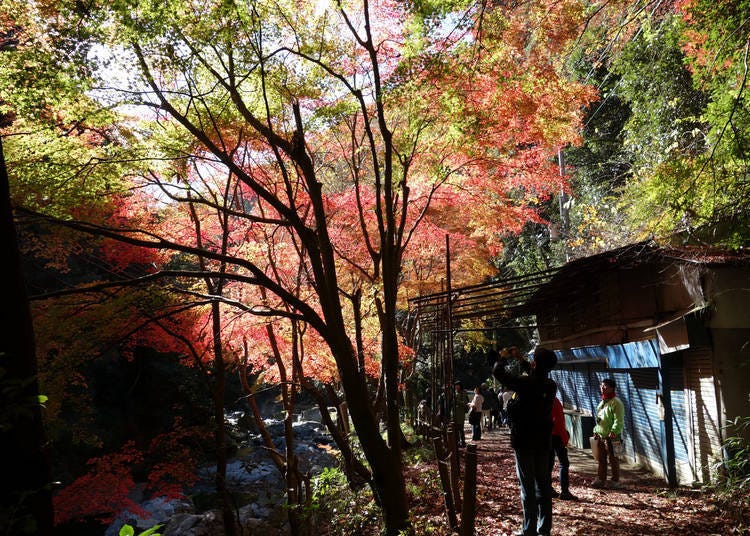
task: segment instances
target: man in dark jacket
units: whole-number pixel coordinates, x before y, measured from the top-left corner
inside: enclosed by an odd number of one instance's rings
[[[510,363],[511,359],[500,357],[493,369],[493,374],[499,382],[515,392],[514,398],[510,400],[507,408],[511,437],[511,442],[514,452],[523,510],[523,528],[516,532],[516,536],[547,536],[551,533],[552,517],[551,477],[549,469],[549,459],[551,448],[552,416],[552,406],[557,390],[557,384],[547,376],[557,362],[554,352],[544,348],[536,348],[529,376],[517,376],[509,370],[519,370],[517,364]]]

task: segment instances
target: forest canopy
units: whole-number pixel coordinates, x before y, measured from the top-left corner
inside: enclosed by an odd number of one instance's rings
[[[304,392],[324,406],[337,396],[346,401],[362,453],[347,470],[353,484],[366,482],[380,505],[386,532],[394,535],[409,524],[401,454],[400,402],[404,385],[419,361],[398,330],[408,298],[443,289],[448,248],[454,285],[480,283],[499,274],[526,273],[651,236],[665,242],[744,247],[750,235],[748,64],[750,3],[695,0],[582,2],[365,1],[253,2],[186,0],[5,1],[0,8],[0,135],[34,326],[40,389],[46,396],[45,431],[63,451],[83,444],[100,470],[113,472],[124,487],[114,500],[92,500],[80,511],[69,502],[93,474],[80,464],[65,465],[56,499],[58,523],[89,516],[108,519],[126,502],[128,486],[136,486],[127,459],[149,468],[154,494],[180,494],[175,478],[191,479],[177,461],[194,463],[192,451],[159,461],[160,442],[201,434],[199,423],[176,418],[145,438],[110,437],[99,427],[90,387],[92,370],[111,360],[173,359],[182,372],[174,378],[201,386],[219,466],[226,463],[223,426],[228,377],[237,377],[251,401],[259,385],[275,385],[282,393],[290,428],[295,399]],[[294,457],[280,452],[275,461],[293,479]],[[232,505],[223,501],[224,523],[232,526]],[[347,451],[350,438],[339,437],[336,446]]]

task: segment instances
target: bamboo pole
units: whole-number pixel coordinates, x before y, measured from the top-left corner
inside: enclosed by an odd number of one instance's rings
[[[447,445],[450,475],[450,484],[455,506],[458,512],[462,509],[462,504],[460,490],[460,460],[457,443],[456,433],[452,422],[447,429]]]
[[[457,511],[454,503],[451,485],[451,480],[449,472],[448,463],[445,459],[445,451],[441,437],[434,437],[433,442],[438,462],[438,469],[442,487],[445,506],[450,528],[452,532],[456,531],[458,527]]]
[[[461,536],[472,536],[475,534],[474,530],[476,510],[477,468],[477,460],[476,445],[472,444],[467,446],[466,453],[465,469],[464,498],[461,519]]]

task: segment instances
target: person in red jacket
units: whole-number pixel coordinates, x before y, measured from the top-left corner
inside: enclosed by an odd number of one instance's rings
[[[567,447],[569,439],[569,434],[565,426],[565,420],[562,404],[556,396],[553,401],[552,410],[552,419],[553,423],[552,436],[552,448],[550,452],[550,462],[549,467],[551,473],[554,468],[555,456],[557,456],[559,463],[559,481],[561,490],[559,494],[553,488],[552,493],[552,497],[558,497],[562,500],[578,500],[569,490],[569,461]]]

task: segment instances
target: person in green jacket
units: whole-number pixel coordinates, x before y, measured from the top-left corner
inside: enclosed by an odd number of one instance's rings
[[[600,383],[601,398],[596,411],[596,424],[594,428],[594,440],[598,442],[598,475],[592,486],[598,488],[606,487],[619,488],[619,461],[614,447],[621,442],[621,436],[624,426],[624,404],[615,394],[616,384],[614,379],[606,378]],[[607,485],[607,471],[608,461],[611,466],[611,482]]]

